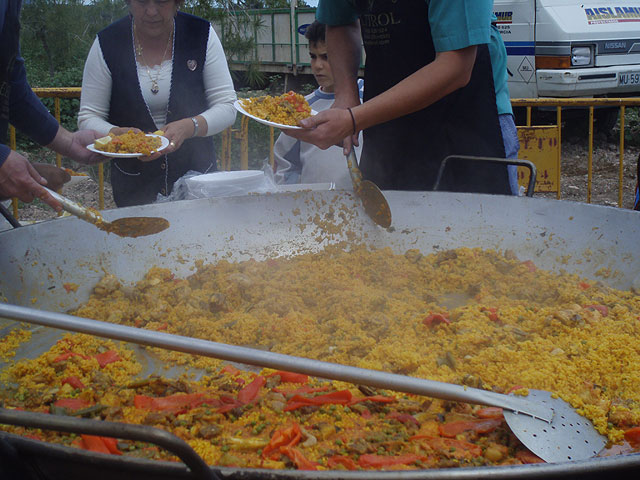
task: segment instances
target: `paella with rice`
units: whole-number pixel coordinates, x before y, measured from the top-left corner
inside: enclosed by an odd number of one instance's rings
[[[188,278],[178,279],[167,269],[153,268],[133,287],[108,274],[95,286],[90,299],[73,313],[79,316],[318,359],[471,386],[501,392],[531,388],[548,390],[566,400],[590,420],[618,451],[630,452],[640,447],[640,301],[634,292],[616,290],[572,274],[557,274],[540,270],[531,261],[521,262],[511,253],[462,248],[425,256],[415,249],[398,256],[389,249],[344,251],[332,247],[321,253],[259,261],[200,263]],[[261,468],[321,470],[413,469],[516,464],[539,462],[510,432],[499,409],[396,393],[283,371],[245,371],[216,360],[156,349],[148,350],[167,365],[183,365],[188,371],[178,378],[140,377],[142,366],[128,345],[70,333],[38,358],[11,362],[11,351],[29,338],[23,329],[16,329],[2,342],[8,346],[0,352],[10,364],[2,373],[4,407],[150,425],[170,431],[187,441],[209,464]],[[94,451],[160,459],[173,458],[148,444],[84,435],[80,436],[3,426],[3,430]]]
[[[250,114],[264,120],[282,125],[298,126],[299,121],[311,115],[311,109],[305,97],[290,90],[289,92],[279,96],[274,97],[270,95],[240,99],[239,101],[243,108]]]
[[[123,154],[140,154],[146,156],[150,155],[158,150],[162,145],[162,141],[160,137],[153,135],[148,135],[143,132],[135,132],[131,130],[123,134],[104,137],[98,140],[94,144],[94,148],[101,152]]]

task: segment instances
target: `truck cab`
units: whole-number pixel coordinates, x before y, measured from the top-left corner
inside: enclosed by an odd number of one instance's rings
[[[503,38],[508,55],[509,86],[511,98],[568,97],[615,97],[636,96],[640,91],[640,0],[619,1],[608,4],[602,1],[540,0],[494,0],[494,12],[497,18],[495,23]]]

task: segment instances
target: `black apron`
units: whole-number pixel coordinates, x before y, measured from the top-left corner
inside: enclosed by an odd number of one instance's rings
[[[161,157],[151,162],[145,162],[135,159],[117,159],[112,160],[111,181],[115,203],[119,207],[153,203],[159,194],[169,195],[175,182],[190,170],[205,173],[217,170],[213,136],[189,138],[185,140],[178,151]],[[140,90],[133,46],[131,17],[125,17],[99,32],[98,36],[105,61],[112,74],[112,87],[108,122],[120,126],[134,126],[146,132],[157,130]],[[166,123],[197,115],[207,108],[203,76],[209,30],[209,22],[194,16],[180,12],[175,19],[175,43],[171,87]]]
[[[468,155],[505,158],[505,152],[497,110],[492,68],[487,44],[477,46],[477,57],[469,84],[424,109],[394,120],[364,130],[363,151],[360,166],[364,177],[374,182],[382,189],[405,190],[432,190],[442,161],[448,155]],[[434,60],[436,53],[431,35],[428,17],[428,3],[424,0],[371,0],[355,2],[359,7],[362,36],[366,52],[365,87],[365,101],[382,93]],[[464,192],[511,194],[506,166],[469,162],[457,162],[448,166],[440,185],[440,190]]]

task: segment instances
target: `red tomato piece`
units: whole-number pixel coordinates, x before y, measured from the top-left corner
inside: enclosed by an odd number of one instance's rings
[[[360,456],[358,463],[362,468],[374,468],[378,469],[398,465],[409,465],[414,463],[423,459],[424,457],[414,454],[407,454],[396,456],[388,455],[365,454]]]
[[[280,452],[284,454],[290,458],[299,470],[317,470],[318,463],[308,460],[300,450],[291,446],[280,447]]]
[[[122,455],[122,452],[118,449],[117,445],[117,441],[115,438],[109,437],[100,437],[103,442],[111,454],[120,455]]]
[[[281,378],[281,382],[288,383],[298,383],[303,384],[307,383],[309,378],[308,375],[291,372],[285,371],[277,371],[267,376],[270,378],[277,375]]]
[[[537,268],[533,261],[529,260],[522,262],[522,266],[523,264],[529,271],[529,272],[533,273],[537,271]]]
[[[412,415],[405,413],[393,412],[388,414],[386,418],[391,418],[397,420],[397,421],[407,425],[412,424],[419,427],[420,425],[419,421]]]
[[[430,327],[443,323],[450,324],[449,315],[448,313],[443,314],[437,313],[431,313],[426,317],[424,318],[422,322],[425,326]]]
[[[226,364],[220,371],[221,374],[225,373],[229,373],[230,375],[235,376],[243,372],[230,364]]]
[[[391,397],[380,395],[375,395],[371,396],[358,398],[354,398],[348,403],[353,404],[360,403],[366,401],[370,401],[380,403],[392,403],[396,401],[395,397]]]
[[[66,352],[56,357],[53,361],[53,363],[57,363],[61,361],[65,361],[74,356],[78,356],[85,359],[89,358],[90,357],[73,352]]]
[[[78,398],[64,398],[62,399],[58,399],[54,404],[54,406],[64,408],[71,410],[78,410],[90,406],[90,403],[82,399]]]
[[[299,426],[297,423],[293,423],[291,427],[276,430],[273,434],[267,446],[263,450],[262,455],[264,459],[274,452],[279,452],[280,447],[287,447],[285,446],[293,447],[300,441],[302,434]]]
[[[245,405],[250,403],[257,399],[260,389],[264,386],[266,382],[265,378],[261,376],[257,376],[253,381],[246,386],[241,389],[238,393],[238,400],[241,404]]]
[[[484,408],[478,409],[475,413],[476,416],[483,419],[496,418],[503,418],[503,412],[502,408],[496,407],[486,407]]]
[[[70,376],[61,380],[62,385],[67,384],[76,389],[82,389],[86,388],[85,386],[80,379],[76,376]]]
[[[354,460],[349,457],[343,456],[335,455],[327,459],[327,464],[330,468],[335,469],[339,465],[344,467],[349,470],[358,470],[358,464]]]
[[[520,450],[516,453],[515,457],[523,463],[528,464],[541,463],[545,463],[544,461],[534,454],[528,450]]]
[[[639,426],[628,429],[624,432],[624,436],[625,440],[631,444],[632,444],[632,446],[640,445],[640,426]]]
[[[352,393],[348,390],[342,390],[340,391],[336,391],[328,394],[311,397],[304,397],[300,395],[296,395],[291,398],[284,410],[285,411],[294,410],[302,406],[336,404],[348,405],[352,400]]]
[[[110,350],[100,354],[94,355],[99,364],[100,368],[102,368],[111,363],[121,360],[121,358],[116,351]]]
[[[484,433],[488,433],[496,429],[502,422],[502,418],[492,418],[488,419],[455,421],[442,424],[438,426],[439,431],[442,436],[452,438],[456,437],[457,435],[466,431],[472,431],[483,434]]]
[[[111,453],[103,441],[102,437],[91,435],[81,434],[82,444],[84,449],[95,452],[107,454]]]

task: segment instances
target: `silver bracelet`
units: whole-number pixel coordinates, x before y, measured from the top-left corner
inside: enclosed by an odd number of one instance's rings
[[[198,121],[196,117],[191,117],[191,119],[194,125],[194,132],[192,136],[193,137],[197,136],[199,129],[199,125]]]

